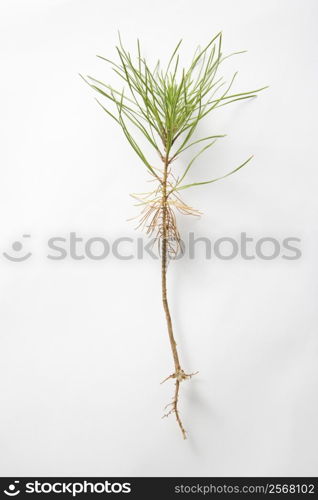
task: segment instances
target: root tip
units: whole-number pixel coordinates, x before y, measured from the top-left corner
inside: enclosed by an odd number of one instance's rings
[[[186,431],[183,426],[182,421],[180,417],[178,406],[179,394],[180,383],[184,380],[190,379],[199,372],[198,371],[193,373],[187,374],[180,368],[175,371],[175,372],[164,379],[161,384],[170,379],[175,379],[175,393],[172,402],[166,405],[165,409],[170,406],[172,407],[168,412],[164,414],[162,418],[167,417],[173,413],[175,413],[176,418],[177,422],[182,434],[183,439],[186,440],[187,438]]]

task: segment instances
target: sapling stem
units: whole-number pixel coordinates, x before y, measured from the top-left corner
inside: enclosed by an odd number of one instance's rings
[[[179,371],[181,367],[177,350],[176,342],[174,337],[171,317],[167,295],[167,240],[169,232],[167,217],[167,186],[168,164],[168,158],[166,154],[164,161],[164,171],[162,185],[162,236],[161,247],[162,254],[161,258],[162,290],[162,299],[167,325],[169,337],[175,368],[175,372]]]
[[[168,257],[167,246],[167,241],[169,233],[168,208],[168,199],[167,184],[169,160],[167,152],[163,160],[164,166],[162,184],[162,200],[161,204],[162,208],[162,229],[161,252],[162,299],[165,314],[169,338],[174,364],[174,373],[165,379],[163,382],[171,378],[175,378],[175,392],[173,400],[170,404],[172,407],[170,411],[163,416],[165,417],[174,412],[176,417],[176,419],[182,433],[183,438],[186,439],[186,432],[181,419],[178,407],[179,392],[180,388],[180,383],[187,378],[191,378],[192,374],[187,375],[181,368],[176,341],[174,336],[172,323],[167,294],[167,261]]]

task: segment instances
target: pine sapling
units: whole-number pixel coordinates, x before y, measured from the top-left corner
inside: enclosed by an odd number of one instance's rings
[[[226,58],[239,52],[224,56],[222,52],[222,33],[218,33],[203,49],[197,49],[188,68],[180,68],[180,41],[174,50],[164,70],[159,60],[153,69],[142,55],[139,41],[137,41],[137,49],[134,57],[125,49],[120,38],[117,48],[118,63],[101,56],[96,56],[109,64],[124,84],[123,88],[117,89],[90,76],[82,77],[88,85],[103,97],[103,102],[97,101],[101,107],[121,128],[126,138],[154,181],[154,188],[149,192],[134,196],[142,207],[139,226],[157,241],[161,259],[162,300],[174,366],[173,371],[164,381],[173,379],[175,383],[174,396],[164,417],[174,413],[184,440],[187,435],[179,413],[179,393],[181,383],[196,374],[185,372],[181,364],[174,333],[167,295],[167,266],[169,261],[176,257],[181,247],[181,239],[177,225],[176,212],[186,215],[200,215],[179,196],[184,190],[218,181],[238,171],[251,160],[251,156],[231,171],[217,178],[190,182],[186,179],[197,158],[225,135],[212,135],[205,137],[197,137],[196,132],[201,121],[214,110],[220,107],[237,101],[254,98],[265,87],[245,92],[231,92],[237,73],[232,78],[229,84],[219,75],[219,67]],[[153,166],[131,132],[133,128],[137,129],[155,152],[161,164]],[[183,153],[190,148],[196,151],[181,173],[176,166],[175,160],[182,160]]]

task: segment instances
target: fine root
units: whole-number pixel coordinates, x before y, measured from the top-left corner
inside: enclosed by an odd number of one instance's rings
[[[173,192],[167,195],[165,204],[162,200],[162,185],[159,185],[156,190],[149,193],[145,193],[137,195],[133,193],[132,197],[140,203],[136,204],[143,207],[140,216],[138,216],[139,221],[136,229],[141,228],[145,230],[148,235],[154,237],[154,242],[158,243],[159,254],[163,237],[167,242],[167,257],[172,259],[177,257],[183,250],[181,238],[178,229],[175,211],[185,215],[200,216],[201,212],[184,203],[177,194]],[[169,187],[172,189],[172,185],[167,185]],[[165,210],[165,216],[162,214]],[[163,223],[163,218],[166,221]]]
[[[175,390],[172,402],[167,404],[164,409],[166,410],[171,407],[169,411],[164,414],[162,418],[167,417],[173,413],[175,414],[177,422],[182,433],[183,439],[186,439],[186,435],[187,433],[184,427],[180,416],[180,412],[178,407],[179,395],[180,385],[183,380],[187,380],[191,378],[199,372],[187,374],[180,368],[179,370],[165,378],[161,383],[162,384],[170,379],[175,379]]]

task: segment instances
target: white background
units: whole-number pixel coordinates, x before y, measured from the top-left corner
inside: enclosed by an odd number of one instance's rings
[[[1,78],[0,83],[1,178],[0,183],[1,257],[0,471],[1,475],[179,475],[183,476],[318,475],[317,328],[317,75],[317,1],[187,0],[136,1],[76,0],[1,1],[0,21]],[[185,371],[201,371],[192,381],[182,384],[181,411],[190,438],[183,442],[173,416],[161,421],[162,409],[172,396],[173,383],[158,384],[173,368],[161,306],[159,262],[151,259],[119,261],[111,257],[103,261],[48,261],[46,239],[55,235],[67,236],[73,230],[85,239],[98,235],[113,241],[118,236],[142,236],[127,219],[138,214],[128,193],[145,191],[148,175],[114,123],[96,105],[92,91],[79,79],[78,72],[115,82],[112,72],[95,54],[114,58],[118,28],[130,49],[140,37],[146,57],[166,59],[180,38],[184,38],[183,52],[186,63],[198,43],[202,45],[222,28],[225,53],[248,48],[248,53],[228,60],[223,69],[227,75],[239,70],[236,91],[271,85],[255,100],[222,108],[205,121],[203,132],[229,134],[199,161],[188,180],[202,180],[226,172],[254,154],[254,161],[237,174],[221,182],[184,192],[185,201],[204,212],[201,220],[180,220],[182,235],[194,230],[196,236],[237,238],[243,230],[256,239],[264,236],[301,238],[301,260],[207,260],[201,256],[172,263],[169,269],[169,288],[175,331]],[[24,246],[34,254],[24,263],[11,263],[1,254],[26,233],[32,234]]]

